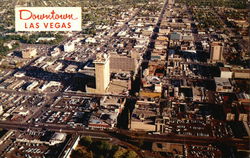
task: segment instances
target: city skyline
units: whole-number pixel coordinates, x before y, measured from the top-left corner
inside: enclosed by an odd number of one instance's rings
[[[250,133],[250,116],[249,109],[250,105],[249,22],[249,2],[245,0],[109,0],[102,1],[98,0],[89,1],[85,0],[32,0],[5,0],[0,2],[0,70],[0,157],[13,158],[27,158],[31,157],[52,158],[114,158],[118,157],[135,158],[158,158],[171,157],[194,158],[242,158],[249,157]],[[81,31],[15,31],[15,7],[73,7],[81,7]]]

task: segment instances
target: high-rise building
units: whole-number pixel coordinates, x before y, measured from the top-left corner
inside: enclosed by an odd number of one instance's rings
[[[0,105],[0,115],[4,112],[3,109],[2,105]]]
[[[168,4],[171,5],[173,5],[175,2],[175,0],[168,0]]]
[[[28,48],[26,49],[21,52],[22,54],[22,58],[32,58],[36,56],[37,54],[37,49],[35,48]]]
[[[115,54],[110,54],[110,68],[112,72],[128,71],[132,71],[135,72],[138,67],[137,60],[135,58],[131,58],[126,56],[123,56]]]
[[[210,61],[213,62],[222,62],[224,60],[223,56],[224,46],[222,42],[212,42],[210,46]]]
[[[105,53],[101,53],[97,54],[97,57],[94,62],[95,66],[95,70],[96,86],[96,93],[105,93],[106,90],[109,84],[110,80],[110,62],[109,55]]]
[[[67,52],[73,52],[75,49],[75,43],[70,41],[71,42],[67,42],[69,43],[64,44],[64,51]]]

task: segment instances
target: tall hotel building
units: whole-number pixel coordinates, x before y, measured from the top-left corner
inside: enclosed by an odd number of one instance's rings
[[[95,67],[96,89],[96,93],[105,93],[108,86],[110,82],[110,56],[108,54],[104,53],[99,53],[101,54],[97,54],[97,57],[95,61],[94,60]]]

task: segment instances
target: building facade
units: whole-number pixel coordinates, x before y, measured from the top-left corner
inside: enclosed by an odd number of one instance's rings
[[[223,55],[224,47],[223,43],[219,42],[212,42],[210,46],[210,61],[214,63],[215,62],[222,62],[224,60]]]
[[[96,89],[96,93],[105,93],[105,92],[108,87],[110,80],[110,57],[109,55],[104,53],[101,53],[97,55],[97,59],[94,61],[95,67]]]

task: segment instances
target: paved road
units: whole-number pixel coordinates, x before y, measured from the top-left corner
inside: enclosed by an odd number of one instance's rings
[[[231,137],[225,138],[207,137],[190,136],[178,135],[148,135],[131,131],[119,130],[118,134],[119,133],[128,136],[132,139],[140,139],[145,141],[154,142],[158,141],[161,142],[171,142],[175,143],[194,144],[206,145],[213,144],[219,144],[217,143],[225,144],[238,147],[238,149],[245,149],[249,150],[249,147],[250,143],[248,138],[239,139],[237,138],[229,138]]]
[[[221,143],[222,144],[226,144],[234,146],[236,146],[240,149],[249,149],[249,139],[245,138],[244,139],[232,138],[227,138],[205,137],[190,136],[174,135],[148,135],[144,133],[140,133],[132,131],[123,130],[117,129],[104,131],[100,130],[88,130],[80,128],[71,128],[64,126],[51,124],[49,125],[37,125],[25,123],[20,123],[0,122],[0,126],[1,128],[10,129],[45,129],[58,132],[62,132],[74,134],[78,134],[87,136],[107,138],[113,139],[114,137],[113,138],[114,133],[122,135],[129,137],[133,140],[141,140],[153,142],[159,141],[160,142],[169,142],[178,143],[193,144],[197,144],[204,145]]]

